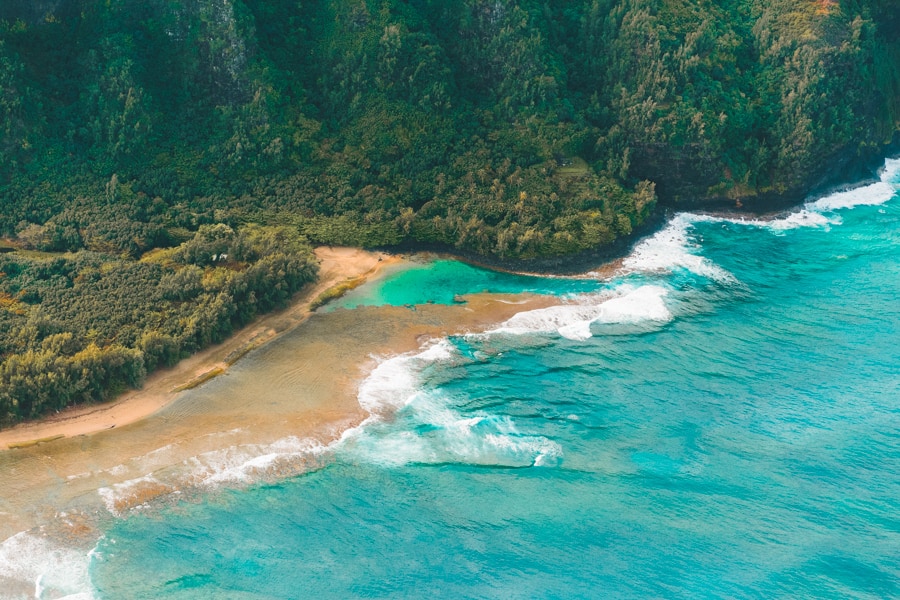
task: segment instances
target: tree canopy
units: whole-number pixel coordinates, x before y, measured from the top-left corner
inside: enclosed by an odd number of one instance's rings
[[[0,405],[0,424],[30,418],[76,403],[101,401],[124,389],[140,385],[146,373],[162,366],[171,366],[181,358],[212,343],[218,342],[256,315],[284,304],[304,283],[314,280],[318,268],[307,242],[291,228],[248,225],[237,230],[222,224],[201,226],[191,238],[178,246],[149,253],[139,261],[85,250],[74,253],[0,253]]]

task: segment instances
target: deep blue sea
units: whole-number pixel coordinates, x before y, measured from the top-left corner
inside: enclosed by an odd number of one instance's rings
[[[774,220],[738,220],[684,213],[674,215],[662,230],[638,243],[614,276],[584,280],[517,277],[493,273],[448,260],[414,266],[353,294],[342,305],[452,302],[457,293],[529,291],[562,296],[562,305],[521,313],[491,331],[429,341],[418,352],[384,359],[360,386],[359,401],[372,416],[331,447],[324,467],[287,480],[209,494],[202,502],[187,502],[115,520],[91,555],[89,571],[94,598],[116,598],[877,598],[900,597],[900,195],[900,161],[888,161],[882,182],[821,198]]]

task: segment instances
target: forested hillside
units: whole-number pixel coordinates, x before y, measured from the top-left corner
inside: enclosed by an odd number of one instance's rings
[[[487,255],[522,258],[573,253],[610,242],[644,221],[658,197],[665,204],[739,199],[750,208],[757,197],[801,197],[809,188],[857,163],[893,136],[900,114],[898,5],[892,0],[570,0],[513,2],[509,0],[182,0],[6,0],[0,9],[0,190],[5,208],[0,229],[11,236],[36,225],[47,228],[43,249],[102,248],[133,255],[166,242],[166,229],[215,222],[278,222],[297,227],[315,241],[375,245],[407,240],[442,243]],[[121,191],[112,199],[106,190],[115,176]],[[90,230],[102,213],[107,231]]]
[[[148,371],[172,364],[193,352],[221,340],[256,315],[284,304],[303,284],[314,280],[318,268],[308,245],[293,229],[247,225],[237,231],[224,224],[202,226],[189,240],[173,248],[151,252],[138,261],[87,251],[54,255],[35,252],[0,254],[0,411],[0,425],[35,416],[73,404],[103,400],[130,387],[139,387]]]
[[[42,252],[8,254],[0,264],[0,403],[8,421],[31,416],[70,400],[101,398],[108,389],[136,383],[144,370],[191,351],[274,303],[260,300],[266,284],[291,292],[312,274],[305,249],[288,270],[265,266],[246,294],[230,287],[270,258],[240,259],[233,265],[138,260],[149,251],[196,243],[216,232],[276,231],[298,248],[309,242],[369,246],[428,243],[507,260],[564,256],[610,244],[640,226],[660,206],[770,206],[773,201],[798,200],[814,187],[857,175],[894,135],[900,122],[900,11],[894,0],[204,0],[4,0],[0,5],[0,231],[13,246]],[[108,384],[76,383],[79,364],[105,356],[119,366],[106,368]],[[227,306],[206,334],[184,328],[220,301]],[[59,392],[34,378],[59,372],[69,391]],[[141,345],[144,335],[161,336],[164,353]],[[103,289],[128,287],[137,297],[102,296]],[[22,403],[30,388],[55,399]],[[184,285],[180,295],[163,287]]]

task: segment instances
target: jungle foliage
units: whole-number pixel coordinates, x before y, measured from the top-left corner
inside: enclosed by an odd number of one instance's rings
[[[889,0],[551,0],[182,0],[9,0],[0,10],[0,188],[4,205],[0,231],[15,236],[45,227],[43,246],[135,253],[171,242],[169,229],[215,222],[281,222],[298,227],[315,242],[389,245],[404,241],[436,242],[487,255],[516,258],[569,254],[611,242],[644,221],[659,197],[669,203],[778,194],[801,195],[833,168],[890,139],[900,117],[897,8]]]
[[[122,390],[140,385],[147,372],[168,365],[210,344],[218,342],[256,315],[282,305],[305,283],[314,280],[318,268],[307,242],[292,228],[249,225],[236,230],[224,224],[202,226],[190,239],[175,247],[151,252],[138,261],[88,250],[56,254],[33,252],[0,254],[0,420],[2,424],[30,418],[77,403],[101,401]]]
[[[21,247],[64,255],[54,259],[0,254],[0,403],[7,420],[33,416],[72,401],[95,399],[139,380],[144,371],[206,344],[282,298],[312,273],[305,248],[296,258],[279,250],[247,250],[276,232],[294,241],[365,246],[427,243],[510,260],[573,254],[612,243],[644,223],[658,205],[741,201],[747,207],[772,196],[798,198],[890,141],[900,122],[900,23],[895,0],[109,0],[7,0],[0,6],[0,233]],[[137,260],[153,249],[165,249],[166,262]],[[235,266],[210,259],[226,253]]]

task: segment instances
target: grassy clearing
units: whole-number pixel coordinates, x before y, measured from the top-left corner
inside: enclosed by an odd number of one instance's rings
[[[568,164],[559,167],[553,172],[557,175],[566,178],[571,178],[588,175],[592,172],[587,162],[581,158],[576,156],[570,158]]]

